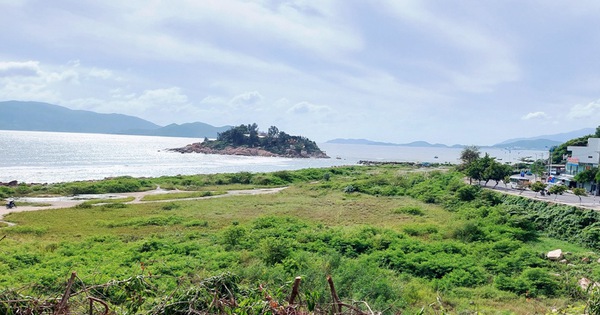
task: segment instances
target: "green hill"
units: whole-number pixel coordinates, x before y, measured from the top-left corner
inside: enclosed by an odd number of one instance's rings
[[[103,114],[82,110],[72,110],[61,106],[38,102],[7,101],[5,102],[0,102],[0,129],[9,130],[45,131],[66,132],[95,133],[121,133],[127,129],[157,129],[159,126],[150,122],[136,117],[119,114]]]
[[[0,130],[42,131],[61,132],[94,133],[140,135],[178,137],[191,137],[198,138],[206,137],[215,138],[221,132],[228,130],[231,126],[216,127],[200,122],[181,124],[173,124],[163,127],[137,117],[120,114],[105,114],[82,110],[72,110],[61,106],[39,102],[17,101],[0,102]]]

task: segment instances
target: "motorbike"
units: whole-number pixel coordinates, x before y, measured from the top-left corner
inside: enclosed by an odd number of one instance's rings
[[[14,201],[10,201],[6,204],[6,208],[9,209],[15,208],[17,207]]]

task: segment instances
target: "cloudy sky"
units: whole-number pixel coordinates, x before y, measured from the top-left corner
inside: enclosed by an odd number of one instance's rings
[[[256,123],[265,131],[272,124],[291,134],[303,135],[320,142],[336,138],[358,138],[399,143],[422,140],[434,143],[490,145],[511,138],[565,132],[600,125],[600,1],[494,0],[483,1],[371,0],[162,0],[92,1],[70,0],[0,0],[0,46],[0,100],[26,100],[41,101],[78,109],[134,115],[162,125],[200,121],[217,126]]]

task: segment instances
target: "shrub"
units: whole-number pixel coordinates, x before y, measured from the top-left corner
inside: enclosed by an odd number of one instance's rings
[[[278,263],[282,263],[290,254],[291,250],[290,242],[286,239],[282,238],[269,237],[262,240],[260,244],[260,248],[259,253],[261,259],[268,265],[273,265]]]
[[[457,191],[457,196],[460,200],[465,201],[471,201],[475,199],[480,189],[479,187],[470,185],[469,185],[461,187]]]
[[[558,282],[546,269],[540,268],[531,268],[525,270],[517,279],[502,275],[497,276],[494,281],[495,286],[500,290],[509,291],[519,294],[525,294],[529,297],[537,297],[541,296],[552,297],[557,295],[561,289]]]
[[[425,214],[424,213],[420,207],[416,206],[404,206],[400,208],[395,210],[394,209],[394,213],[401,214],[405,214],[418,216],[422,216]]]
[[[185,222],[183,225],[186,227],[208,227],[208,221],[202,220],[190,220],[192,221]]]
[[[343,193],[352,193],[358,190],[352,185],[349,185],[345,187],[343,191],[345,192]]]
[[[487,273],[481,268],[470,268],[466,270],[464,269],[456,269],[447,274],[441,279],[438,282],[438,288],[445,290],[448,290],[457,287],[473,287],[485,283],[487,280]]]
[[[479,225],[473,222],[466,222],[461,226],[456,229],[453,234],[453,237],[459,240],[466,242],[470,242],[481,241],[485,239],[485,233],[479,226]]]
[[[172,210],[177,209],[181,207],[181,205],[176,203],[169,203],[164,205],[160,208],[163,210],[169,211]]]
[[[223,243],[229,248],[227,249],[232,249],[244,243],[245,243],[246,233],[247,235],[246,229],[238,225],[234,225],[224,230],[222,235]]]

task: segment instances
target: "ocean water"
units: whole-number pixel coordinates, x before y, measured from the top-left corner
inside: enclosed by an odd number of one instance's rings
[[[8,131],[0,130],[0,182],[8,182],[13,180],[30,183],[50,183],[100,179],[117,176],[154,177],[166,175],[181,175],[241,172],[263,172],[357,164],[359,160],[387,161],[457,163],[462,149],[444,148],[420,148],[389,146],[319,144],[320,148],[326,152],[332,159],[303,159],[187,154],[171,152],[165,149],[184,146],[202,139],[186,138],[118,135],[19,131]],[[514,151],[500,149],[482,150],[504,161],[515,161],[525,156],[540,157],[545,153],[538,151]]]

